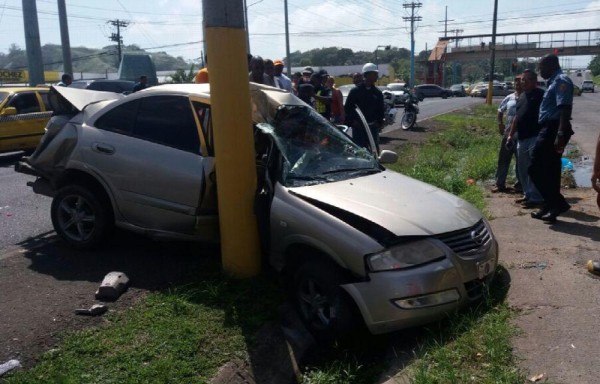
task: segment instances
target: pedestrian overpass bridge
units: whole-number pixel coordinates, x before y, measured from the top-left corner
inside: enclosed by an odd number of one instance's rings
[[[440,38],[429,57],[429,61],[464,61],[488,59],[492,49],[495,49],[495,59],[514,59],[526,57],[541,57],[547,54],[553,53],[559,56],[600,55],[600,29],[582,29],[580,30],[570,30],[527,32],[497,33],[495,47],[491,44],[492,34],[461,36],[449,36]]]

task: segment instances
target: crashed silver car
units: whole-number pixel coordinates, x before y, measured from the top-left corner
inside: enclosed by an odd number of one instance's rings
[[[493,277],[498,258],[498,247],[489,225],[478,210],[460,198],[432,186],[384,168],[381,163],[397,160],[395,153],[383,152],[379,157],[352,142],[350,138],[293,95],[274,88],[251,84],[254,130],[257,167],[256,213],[264,252],[271,266],[288,277],[302,320],[317,337],[327,339],[347,332],[362,320],[371,333],[383,333],[429,322],[482,297],[483,288]],[[39,176],[32,185],[34,192],[54,197],[50,213],[56,231],[65,242],[83,249],[100,244],[115,226],[156,237],[197,240],[219,240],[213,133],[209,84],[184,84],[158,86],[126,96],[58,87],[50,91],[55,113],[37,150],[16,166],[17,171]]]

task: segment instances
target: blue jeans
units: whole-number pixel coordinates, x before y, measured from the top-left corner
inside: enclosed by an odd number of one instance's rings
[[[507,141],[507,135],[503,135],[499,151],[497,169],[495,177],[496,181],[496,186],[500,188],[506,188],[506,179],[508,174],[511,161],[514,154],[516,162],[517,164],[518,160],[518,156],[516,148],[514,146],[509,149],[506,147]],[[518,167],[515,167],[515,171],[517,179],[520,183],[520,178],[519,171]]]
[[[534,146],[538,136],[524,139],[523,140],[519,139],[517,145],[517,151],[518,155],[517,160],[517,164],[519,171],[519,175],[525,198],[529,201],[535,203],[539,203],[543,202],[543,198],[531,179],[528,171],[531,164],[531,158]]]

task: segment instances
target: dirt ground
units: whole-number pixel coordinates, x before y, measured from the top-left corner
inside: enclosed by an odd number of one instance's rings
[[[573,207],[554,224],[549,225],[530,217],[530,210],[524,210],[514,203],[515,195],[489,194],[489,209],[494,218],[491,223],[500,245],[500,261],[508,269],[511,279],[511,286],[508,297],[510,305],[519,311],[514,325],[522,331],[513,343],[516,353],[521,359],[521,365],[529,374],[528,378],[542,373],[551,383],[598,383],[597,365],[600,336],[598,329],[600,322],[600,279],[587,271],[585,266],[588,259],[600,260],[598,245],[600,238],[600,212],[596,204],[596,194],[591,188],[562,190],[564,195]]]

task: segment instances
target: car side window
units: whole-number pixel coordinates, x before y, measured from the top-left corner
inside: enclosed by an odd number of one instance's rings
[[[136,116],[140,102],[139,99],[122,104],[111,110],[102,116],[96,121],[95,125],[97,128],[123,134],[131,134],[133,131]]]
[[[196,123],[193,116],[190,102],[188,98],[183,96],[154,96],[142,98],[138,111],[133,135],[137,137],[176,148],[182,150],[199,154],[200,144]]]
[[[198,117],[201,126],[208,155],[210,156],[214,156],[214,145],[212,132],[211,121],[211,110],[209,105],[204,104],[194,101],[193,104],[194,110]]]
[[[27,92],[25,93],[20,93],[14,96],[9,102],[7,106],[16,108],[18,114],[24,114],[29,113],[40,112],[40,108],[35,92]]]
[[[52,109],[49,104],[48,99],[48,93],[45,91],[41,92],[39,92],[39,94],[42,99],[46,111],[51,111]]]

